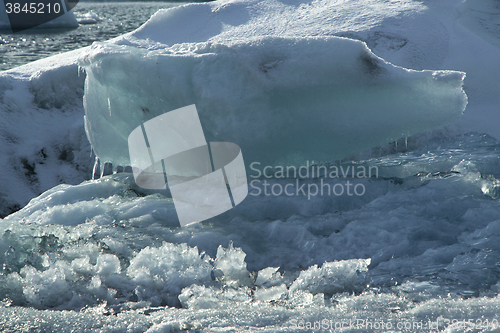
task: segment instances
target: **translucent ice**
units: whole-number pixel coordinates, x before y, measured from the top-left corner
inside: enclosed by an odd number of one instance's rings
[[[466,96],[462,89],[464,73],[449,71],[413,71],[394,66],[373,54],[362,42],[336,37],[283,38],[279,37],[263,37],[241,40],[178,44],[166,49],[150,51],[131,46],[107,44],[96,45],[80,62],[87,74],[84,99],[86,131],[93,148],[101,160],[123,165],[129,164],[127,139],[130,132],[145,121],[165,112],[191,104],[196,104],[207,140],[234,142],[241,147],[247,165],[255,160],[267,165],[286,164],[302,165],[307,159],[319,162],[345,158],[365,149],[390,142],[401,137],[438,128],[450,123],[460,117],[466,105]]]

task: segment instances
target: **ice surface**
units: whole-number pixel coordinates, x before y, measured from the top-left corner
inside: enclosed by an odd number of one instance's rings
[[[33,200],[25,208],[0,221],[2,274],[0,280],[1,289],[0,326],[10,331],[21,322],[33,330],[44,328],[65,332],[78,327],[101,329],[106,332],[118,329],[141,332],[150,331],[200,330],[225,331],[246,326],[248,331],[282,332],[293,331],[300,320],[308,321],[361,319],[375,321],[438,323],[440,330],[463,331],[458,324],[452,327],[444,320],[478,318],[498,320],[500,213],[498,199],[500,195],[498,160],[500,145],[495,139],[476,134],[432,141],[420,150],[374,159],[380,170],[380,178],[364,182],[370,197],[354,199],[314,197],[305,205],[305,198],[286,198],[289,205],[279,204],[279,197],[250,196],[230,214],[199,224],[179,228],[171,199],[160,194],[145,194],[136,187],[131,174],[116,174],[75,186],[60,185]],[[280,218],[261,218],[271,212]],[[305,207],[309,209],[308,214],[299,214]],[[428,331],[425,327],[408,331]]]

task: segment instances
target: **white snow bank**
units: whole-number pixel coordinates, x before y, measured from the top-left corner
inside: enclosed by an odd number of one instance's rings
[[[32,198],[61,183],[76,184],[90,178],[93,163],[90,153],[90,146],[83,130],[83,108],[82,103],[84,74],[80,75],[75,60],[83,50],[78,50],[42,60],[20,67],[0,73],[0,169],[0,216],[6,215],[14,210],[24,206]]]
[[[121,165],[129,165],[128,138],[132,130],[146,121],[168,111],[196,103],[207,141],[232,141],[241,147],[247,166],[256,160],[265,165],[303,165],[309,160],[324,162],[345,158],[363,150],[390,142],[402,137],[439,128],[457,119],[462,113],[466,104],[466,96],[462,89],[463,73],[448,71],[409,71],[392,65],[377,57],[361,42],[339,37],[301,38],[262,37],[253,39],[175,45],[164,50],[147,51],[140,48],[123,45],[104,44],[96,45],[80,61],[87,74],[84,100],[87,135],[97,156],[102,160]]]

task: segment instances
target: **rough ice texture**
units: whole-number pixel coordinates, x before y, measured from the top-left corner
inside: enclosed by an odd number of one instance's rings
[[[232,328],[237,331],[296,332],[295,321],[347,320],[352,319],[435,322],[439,317],[459,319],[480,318],[499,320],[498,308],[500,244],[500,193],[498,161],[499,142],[487,136],[469,135],[451,139],[439,139],[418,150],[374,160],[380,168],[380,179],[362,180],[368,192],[364,197],[280,197],[250,196],[230,213],[200,224],[179,228],[172,200],[160,194],[142,194],[129,174],[117,174],[77,185],[59,185],[33,200],[24,208],[0,221],[0,268],[0,326],[8,331],[25,321],[25,331],[46,329],[65,332],[74,329],[147,331],[208,330],[222,332]],[[440,330],[454,328],[441,321]]]
[[[375,56],[362,42],[338,37],[290,38],[274,37],[255,37],[251,39],[178,44],[161,50],[149,51],[126,45],[96,45],[79,61],[87,73],[84,100],[87,135],[97,156],[102,160],[125,166],[130,162],[127,139],[132,130],[146,121],[168,111],[192,104],[196,104],[207,140],[233,142],[240,145],[247,165],[257,160],[265,165],[303,165],[308,161],[324,162],[346,158],[360,151],[396,140],[401,137],[438,128],[450,123],[461,115],[466,105],[466,96],[462,89],[463,73],[448,71],[411,71],[396,67]],[[165,29],[169,21],[164,17],[164,26],[156,29]]]

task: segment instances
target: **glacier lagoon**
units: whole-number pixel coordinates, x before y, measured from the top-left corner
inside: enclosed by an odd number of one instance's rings
[[[499,179],[498,93],[498,46],[495,32],[494,2],[372,2],[234,1],[183,6],[158,13],[139,30],[104,44],[47,59],[0,74],[0,94],[3,122],[1,134],[4,171],[1,176],[4,207],[24,207],[0,221],[2,263],[0,321],[3,331],[121,331],[126,332],[223,331],[295,332],[300,331],[494,331],[498,329],[500,238]],[[285,134],[275,147],[241,148],[266,164],[302,164],[307,158],[324,159],[340,167],[378,167],[377,177],[304,177],[300,183],[362,184],[367,191],[361,196],[251,196],[227,214],[180,229],[169,193],[150,193],[137,187],[130,173],[119,173],[88,181],[93,164],[87,134],[101,160],[126,165],[120,149],[106,152],[112,140],[145,119],[145,112],[130,112],[142,106],[155,113],[158,105],[193,102],[190,93],[202,95],[197,103],[217,96],[214,109],[222,114],[216,120],[210,119],[208,103],[204,116],[210,135],[217,136],[217,123],[233,129],[232,141],[250,134],[268,141],[267,121],[256,121],[268,112],[287,112]],[[334,105],[300,91],[302,77],[309,87],[343,85],[326,73],[343,70],[353,87],[367,83],[355,81],[370,70],[356,59],[363,55],[386,71],[382,86],[397,91],[418,89],[434,102],[415,100],[424,109],[421,118],[411,105],[400,112],[413,120],[405,124],[380,104],[376,110],[384,130],[377,134],[376,117],[364,124],[359,146],[341,151],[328,150],[337,142],[313,130],[330,114],[323,111],[313,124],[300,117],[304,109],[327,110]],[[290,89],[284,98],[250,112],[223,114],[242,101],[260,100],[275,87]],[[293,135],[312,133],[319,139],[302,148],[302,158],[289,160],[286,149],[297,142]],[[176,77],[165,94],[158,93],[165,83],[150,73]],[[360,113],[353,118],[339,117],[350,130],[364,122]],[[361,97],[348,99],[344,94],[335,97],[345,105],[354,100],[366,111]],[[285,185],[296,179],[274,177],[269,183]],[[84,124],[82,98],[92,105]],[[140,77],[130,70],[132,64],[140,64]],[[339,47],[356,56],[343,58]],[[196,66],[196,62],[213,61],[214,65]],[[332,160],[318,154],[327,149]],[[312,64],[304,70],[300,65],[306,60]],[[334,162],[352,155],[353,161]],[[216,66],[220,59],[231,67]],[[303,126],[293,127],[296,116]],[[208,78],[211,84],[193,83]],[[278,77],[289,75],[280,86]],[[356,132],[347,143],[356,143]],[[37,196],[43,186],[51,188]],[[298,105],[302,96],[308,105]],[[289,98],[291,104],[279,108]]]

